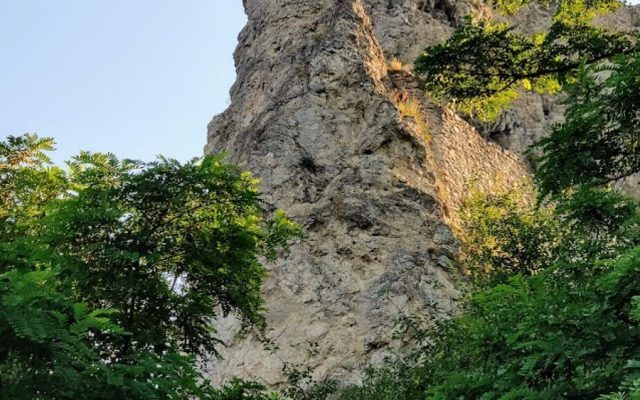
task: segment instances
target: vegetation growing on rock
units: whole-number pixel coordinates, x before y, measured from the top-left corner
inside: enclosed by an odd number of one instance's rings
[[[547,91],[568,90],[566,122],[557,125],[538,146],[541,151],[536,176],[538,205],[527,205],[519,200],[522,194],[515,192],[472,195],[463,211],[467,269],[474,271],[475,286],[469,291],[460,315],[439,324],[439,329],[426,331],[413,326],[414,350],[409,356],[389,361],[388,366],[368,371],[362,384],[334,390],[331,398],[373,400],[409,398],[444,399],[640,399],[640,217],[638,203],[613,189],[617,180],[640,172],[636,157],[640,154],[640,117],[638,111],[638,54],[633,33],[611,33],[590,25],[594,13],[614,9],[618,2],[559,2],[551,33],[528,38],[513,31],[509,26],[468,19],[448,43],[428,50],[419,60],[416,69],[427,75],[427,91],[443,98],[455,98],[469,111],[481,111],[480,116],[494,117],[516,96],[516,86]],[[501,8],[511,12],[525,4],[499,3]],[[297,398],[318,398],[309,393]]]

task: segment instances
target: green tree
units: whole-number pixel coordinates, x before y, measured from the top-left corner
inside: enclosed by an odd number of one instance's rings
[[[554,11],[551,27],[546,31],[527,36],[511,24],[478,17],[467,17],[447,42],[427,48],[415,63],[415,71],[425,78],[427,93],[442,101],[452,101],[463,111],[485,120],[492,120],[498,117],[507,104],[518,95],[518,89],[533,90],[542,93],[554,93],[559,91],[564,84],[574,81],[579,67],[585,64],[594,64],[621,55],[631,55],[638,51],[637,43],[638,33],[632,30],[613,32],[593,25],[592,21],[597,14],[611,11],[624,4],[617,0],[564,0],[554,1],[506,0],[492,3],[501,13],[516,14],[523,6],[535,2]]]
[[[566,121],[554,127],[550,135],[539,142],[537,146],[542,154],[538,160],[537,180],[543,194],[559,195],[566,189],[583,185],[591,187],[600,186],[623,179],[640,171],[640,52],[633,55],[615,57],[606,64],[580,68],[577,73],[577,83],[568,86]]]
[[[479,270],[481,285],[475,286],[462,306],[462,315],[442,324],[438,331],[429,333],[432,345],[424,351],[420,375],[427,399],[595,399],[618,390],[637,392],[640,327],[637,317],[638,281],[640,269],[640,242],[637,235],[639,216],[637,203],[608,188],[582,188],[558,199],[554,208],[528,206],[519,192],[472,194],[463,212],[463,248],[469,254],[463,261],[470,268],[487,265],[486,279]]]
[[[184,164],[165,159],[150,163],[116,159],[114,155],[82,153],[70,162],[68,172],[50,165],[45,153],[53,148],[53,141],[29,135],[0,141],[0,179],[7,184],[0,187],[0,328],[4,340],[0,345],[0,397],[16,399],[221,399],[222,394],[209,386],[198,371],[196,360],[216,354],[213,318],[220,313],[236,312],[247,325],[262,326],[259,288],[265,272],[258,257],[273,258],[300,229],[280,212],[265,220],[254,178],[234,166],[223,163],[220,157],[209,156]]]
[[[93,307],[108,307],[120,311],[114,317],[118,324],[131,333],[120,343],[104,338],[112,347],[107,350],[118,358],[140,349],[152,349],[158,354],[170,348],[201,356],[215,352],[216,336],[211,320],[220,312],[226,314],[233,311],[248,325],[260,325],[262,304],[259,287],[266,272],[257,257],[275,258],[277,248],[298,229],[279,212],[270,221],[264,222],[255,179],[234,166],[223,163],[221,158],[212,156],[184,164],[164,159],[150,163],[120,161],[111,155],[82,153],[70,163],[69,183],[75,195],[49,204],[49,212],[43,222],[47,239],[55,250],[56,258],[75,297]]]
[[[586,263],[560,263],[532,277],[515,276],[506,283],[478,292],[466,307],[464,315],[453,320],[436,338],[438,343],[425,366],[431,384],[427,391],[427,399],[595,399],[602,395],[616,391],[628,384],[628,378],[637,375],[638,345],[640,341],[640,326],[637,318],[639,291],[637,283],[640,278],[640,248],[635,248],[615,260]]]

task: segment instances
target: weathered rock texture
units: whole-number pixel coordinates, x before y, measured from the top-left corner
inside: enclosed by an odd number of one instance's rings
[[[508,186],[527,177],[527,171],[516,155],[489,141],[454,113],[435,106],[423,97],[419,82],[407,71],[388,71],[387,64],[393,56],[410,63],[425,46],[444,40],[463,15],[475,8],[471,2],[448,0],[244,0],[249,22],[241,33],[235,55],[238,78],[231,91],[232,106],[209,124],[207,152],[225,151],[260,178],[266,205],[282,209],[305,226],[307,237],[292,247],[290,254],[272,266],[263,291],[267,302],[268,337],[280,348],[275,354],[265,351],[255,336],[237,338],[238,324],[232,317],[219,321],[220,334],[229,347],[222,352],[224,360],[210,364],[210,376],[217,383],[233,376],[258,379],[272,386],[282,382],[282,361],[293,363],[310,362],[319,377],[330,376],[356,381],[363,366],[378,361],[402,344],[392,339],[394,324],[401,312],[442,317],[454,311],[456,295],[453,260],[459,248],[451,228],[456,222],[456,210],[470,182],[482,186],[498,179]],[[521,107],[540,109],[526,122],[519,117],[531,109],[502,120],[491,132],[513,149],[510,141],[525,142],[536,135],[559,114],[537,96]],[[402,116],[399,105],[416,100],[420,109],[419,119]],[[318,342],[319,354],[308,360],[306,350],[308,342]]]

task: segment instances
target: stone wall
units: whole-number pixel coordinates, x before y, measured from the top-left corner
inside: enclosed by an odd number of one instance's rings
[[[439,198],[441,199],[445,218],[450,225],[455,225],[457,221],[456,213],[471,187],[481,190],[495,189],[499,184],[512,186],[531,178],[526,165],[518,155],[491,141],[480,135],[476,129],[450,109],[436,106],[430,99],[424,96],[423,90],[424,84],[407,70],[390,72],[391,83],[397,98],[418,100],[428,125],[429,137],[425,144],[428,149],[438,185]]]

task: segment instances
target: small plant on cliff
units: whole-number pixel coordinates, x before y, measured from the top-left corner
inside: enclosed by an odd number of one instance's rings
[[[409,96],[403,92],[396,92],[393,96],[393,100],[399,113],[404,117],[411,118],[415,124],[423,139],[427,141],[430,140],[430,136],[428,126],[420,102],[416,99]]]
[[[389,72],[398,72],[403,71],[404,67],[402,63],[396,58],[393,58],[392,60],[388,62],[387,67],[387,68]]]

